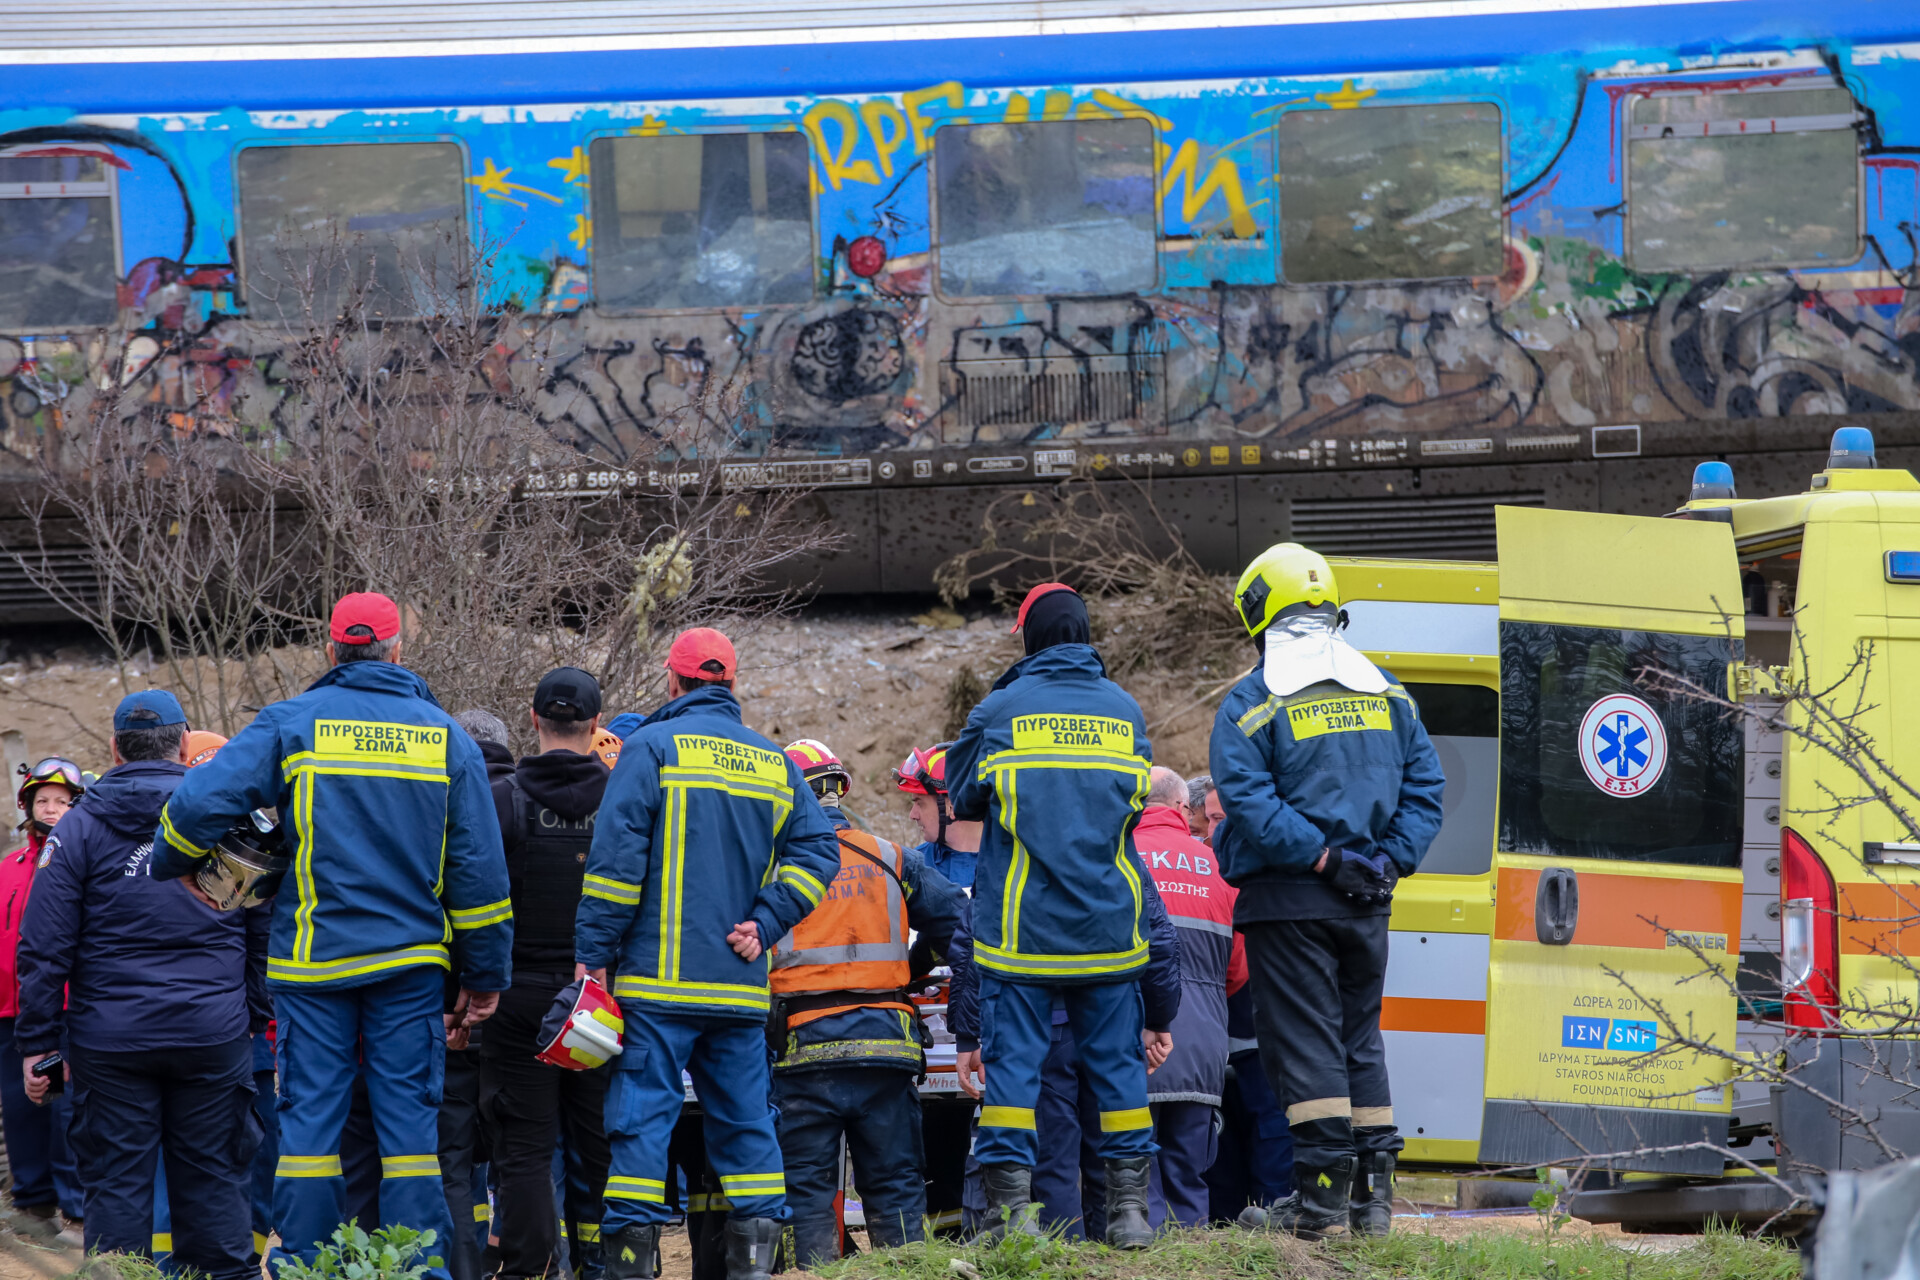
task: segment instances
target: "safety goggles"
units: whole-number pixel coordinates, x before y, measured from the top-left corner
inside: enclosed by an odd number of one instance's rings
[[[72,761],[61,757],[49,757],[32,766],[21,765],[18,771],[24,780],[22,787],[23,791],[44,785],[55,784],[66,786],[77,795],[86,789],[85,776],[79,766]]]
[[[947,789],[944,778],[945,751],[941,748],[926,750],[915,748],[901,765],[891,772],[896,788],[928,794],[944,794]]]

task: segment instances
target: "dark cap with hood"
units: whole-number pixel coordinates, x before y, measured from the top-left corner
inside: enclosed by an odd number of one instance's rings
[[[1091,643],[1090,619],[1083,599],[1075,590],[1062,584],[1048,584],[1052,589],[1029,597],[1022,610],[1020,624],[1026,654],[1030,656],[1058,645]]]

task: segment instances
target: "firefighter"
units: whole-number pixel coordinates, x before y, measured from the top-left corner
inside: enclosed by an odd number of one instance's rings
[[[921,829],[927,840],[915,849],[927,866],[964,890],[971,890],[983,830],[980,821],[955,821],[948,789],[946,765],[951,743],[939,743],[927,749],[914,748],[900,767],[892,771],[896,789],[910,797],[909,816]]]
[[[1099,1108],[1099,1153],[1105,1164],[1108,1244],[1141,1249],[1153,1239],[1147,1218],[1147,1183],[1154,1146],[1146,1086],[1148,1044],[1161,1054],[1172,1037],[1145,1030],[1137,979],[1149,956],[1142,930],[1143,873],[1132,852],[1132,834],[1145,802],[1151,758],[1143,716],[1135,700],[1105,676],[1082,598],[1066,584],[1048,583],[1029,592],[1014,623],[1027,651],[974,711],[946,760],[953,814],[962,821],[987,821],[974,884],[972,963],[978,966],[982,1041],[977,1057],[988,1065],[976,1153],[983,1168],[989,1230],[1028,1229],[1043,1064],[1051,1046],[1051,1009],[1061,1001]]]
[[[626,740],[606,792],[589,855],[576,928],[577,972],[604,982],[607,967],[618,965],[613,991],[625,1010],[625,1050],[616,1058],[605,1110],[612,1154],[602,1226],[609,1280],[652,1277],[667,1206],[668,1143],[684,1101],[682,1070],[690,1072],[702,1106],[707,1147],[731,1210],[725,1233],[728,1280],[765,1280],[786,1211],[783,1165],[769,1105],[765,1024],[769,1011],[767,950],[822,901],[841,864],[835,833],[798,769],[774,744],[744,726],[733,688],[737,659],[731,642],[719,631],[698,627],[676,637],[667,658],[669,701]]]
[[[277,808],[288,829],[294,863],[275,902],[267,967],[274,1005],[281,1105],[274,1222],[286,1248],[309,1265],[343,1218],[340,1140],[356,1075],[364,1075],[381,1154],[379,1201],[382,1220],[453,1239],[438,1161],[438,1109],[446,1048],[444,974],[458,979],[455,1023],[468,1028],[490,1015],[508,981],[512,923],[500,833],[479,747],[435,702],[422,678],[401,666],[400,616],[394,601],[375,593],[354,593],[336,603],[329,622],[329,670],[301,695],[266,707],[209,762],[188,773],[162,810],[155,842],[153,877],[190,875],[206,860],[212,844],[252,809]]]
[[[1212,838],[1227,881],[1239,891],[1233,921],[1245,938],[1262,1066],[1286,1114],[1294,1146],[1294,1191],[1267,1214],[1251,1208],[1241,1220],[1263,1220],[1310,1239],[1345,1224],[1357,1233],[1384,1234],[1390,1227],[1394,1162],[1402,1143],[1394,1126],[1380,1023],[1392,893],[1398,878],[1415,871],[1441,824],[1442,770],[1410,695],[1340,637],[1343,620],[1335,576],[1321,555],[1287,542],[1257,557],[1237,582],[1234,605],[1264,660],[1230,690],[1217,715],[1211,738],[1211,771],[1225,816]]]
[[[908,998],[910,928],[944,956],[960,920],[961,891],[914,853],[852,826],[839,807],[853,779],[828,746],[804,739],[785,747],[837,832],[840,867],[822,904],[779,940],[772,957],[774,1085],[796,1260],[805,1268],[843,1255],[835,1197],[839,1189],[842,1135],[850,1151],[869,1239],[876,1246],[897,1246],[922,1239],[926,1197],[920,1100],[915,1081],[926,1069],[918,1016]]]

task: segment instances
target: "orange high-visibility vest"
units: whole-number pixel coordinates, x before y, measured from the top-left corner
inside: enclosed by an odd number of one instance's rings
[[[899,847],[869,833],[849,828],[839,831],[841,867],[818,906],[778,942],[771,959],[770,986],[775,995],[839,992],[866,993],[895,999],[857,1000],[789,1015],[790,1027],[832,1014],[862,1007],[910,1009],[898,996],[909,980],[909,928],[906,898],[901,886],[905,860]]]

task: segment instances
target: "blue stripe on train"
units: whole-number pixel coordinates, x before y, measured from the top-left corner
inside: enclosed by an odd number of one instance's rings
[[[1914,39],[1920,25],[1912,0],[1726,0],[1713,3],[1551,13],[1316,24],[1243,29],[850,43],[827,45],[433,57],[16,66],[4,67],[8,106],[116,112],[383,107],[551,102],[646,101],[708,97],[877,92],[958,79],[970,87],[1339,73],[1494,64],[1558,54],[1648,50],[1658,59],[1820,42]],[[218,30],[201,30],[194,37],[216,42]]]

